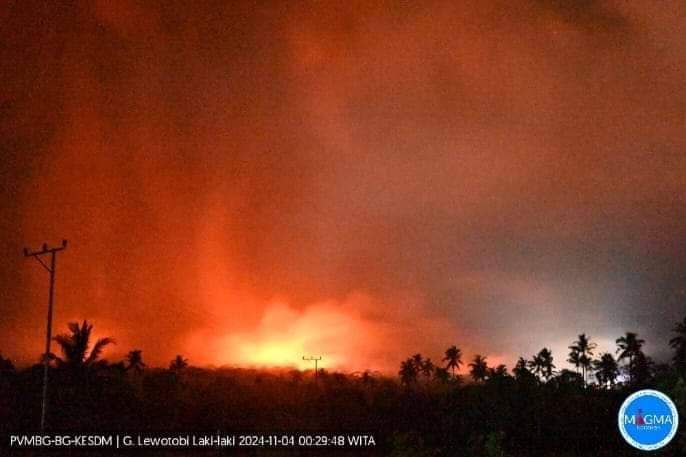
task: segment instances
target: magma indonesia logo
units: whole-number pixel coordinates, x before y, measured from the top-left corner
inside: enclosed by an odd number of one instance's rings
[[[655,450],[666,446],[674,437],[677,431],[679,419],[676,407],[669,397],[660,392],[648,389],[639,391],[626,398],[619,411],[618,420],[620,432],[626,441],[635,448],[643,450]]]

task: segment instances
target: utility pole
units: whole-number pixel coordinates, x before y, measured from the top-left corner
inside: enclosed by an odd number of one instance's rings
[[[45,429],[48,400],[48,377],[51,349],[50,349],[52,337],[52,319],[53,309],[54,287],[56,263],[56,253],[67,248],[67,240],[63,240],[61,246],[57,247],[49,247],[44,243],[40,251],[29,251],[28,248],[24,248],[24,257],[34,257],[50,274],[49,296],[48,303],[46,341],[45,353],[43,359],[44,367],[41,420],[40,427],[42,433]],[[41,258],[41,256],[50,254],[50,258],[49,267]]]
[[[315,365],[315,378],[319,377],[318,376],[318,361],[322,360],[322,356],[316,357],[312,357],[314,356],[307,357],[303,356],[302,359],[305,361],[314,361]]]

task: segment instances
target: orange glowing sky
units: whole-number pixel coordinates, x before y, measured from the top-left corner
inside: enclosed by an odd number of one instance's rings
[[[58,261],[55,327],[62,332],[69,320],[91,318],[98,333],[118,340],[107,356],[115,359],[136,346],[151,365],[164,365],[179,352],[198,365],[307,366],[302,355],[323,355],[322,367],[396,371],[399,361],[417,351],[436,359],[452,344],[506,363],[548,345],[558,358],[578,333],[587,332],[607,350],[616,336],[629,329],[644,334],[650,352],[666,346],[666,329],[684,316],[676,301],[686,282],[686,129],[686,6],[677,0],[659,3],[533,1],[399,2],[214,2],[193,5],[123,0],[75,5],[10,1],[0,4],[0,187],[0,230],[4,255],[0,261],[0,353],[22,361],[36,360],[41,350],[47,279],[43,271],[21,257],[21,248],[68,238],[71,244]]]

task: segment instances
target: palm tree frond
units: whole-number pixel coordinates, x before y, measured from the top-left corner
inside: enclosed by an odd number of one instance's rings
[[[85,361],[85,365],[92,365],[98,358],[101,354],[103,350],[107,345],[112,344],[116,344],[114,340],[108,336],[104,338],[100,338],[95,344],[90,352],[89,356]]]

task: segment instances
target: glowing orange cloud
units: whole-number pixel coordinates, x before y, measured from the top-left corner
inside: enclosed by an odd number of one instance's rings
[[[354,359],[358,356],[365,358],[370,355],[366,347],[376,345],[375,340],[379,332],[372,324],[359,320],[334,302],[314,305],[300,312],[284,304],[274,304],[267,308],[263,318],[256,330],[249,333],[228,335],[221,341],[226,351],[220,358],[233,358],[238,364],[265,366],[296,366],[302,368],[309,368],[309,362],[302,361],[302,355],[324,356],[322,366],[335,367],[357,368]]]
[[[228,328],[223,334],[211,336],[202,331],[192,336],[189,343],[192,353],[197,354],[201,352],[195,349],[210,340],[211,353],[207,355],[207,363],[259,367],[293,367],[301,369],[311,368],[311,363],[302,360],[303,356],[323,356],[321,367],[333,369],[359,370],[368,368],[373,359],[379,359],[378,351],[384,331],[382,326],[362,318],[353,311],[355,307],[352,301],[339,303],[334,301],[312,304],[301,310],[280,302],[272,303],[265,307],[262,317],[256,327],[240,332],[233,332]]]

